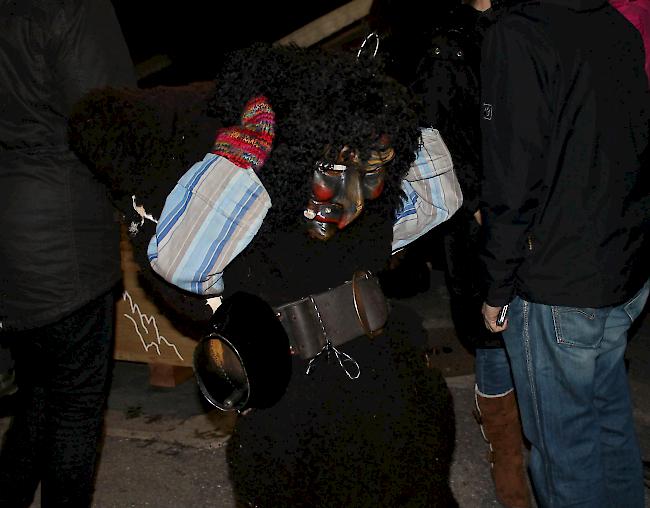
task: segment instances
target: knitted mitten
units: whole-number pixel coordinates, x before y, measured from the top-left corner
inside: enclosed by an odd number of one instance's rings
[[[260,96],[250,99],[245,105],[242,115],[241,126],[234,126],[220,129],[217,134],[212,153],[223,156],[239,167],[246,168],[252,167],[256,172],[263,166],[270,153],[274,137],[275,115],[266,97]]]

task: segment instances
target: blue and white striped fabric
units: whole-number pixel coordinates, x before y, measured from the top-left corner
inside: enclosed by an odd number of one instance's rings
[[[393,239],[392,248],[395,252],[426,233],[436,226],[450,218],[462,206],[462,193],[453,166],[451,155],[440,134],[436,129],[424,129],[422,133],[422,143],[415,160],[402,183],[402,188],[407,197],[397,215],[393,230]]]
[[[154,235],[149,243],[148,256],[152,268],[167,281],[185,290],[202,295],[217,295],[223,292],[223,270],[254,238],[271,206],[270,198],[254,171],[236,166],[225,158],[209,153],[201,162],[195,164],[179,181],[167,198]],[[462,205],[462,197],[449,152],[437,130],[423,130],[421,148],[402,185],[407,197],[396,219],[394,228],[393,251],[398,250],[449,218]]]
[[[222,271],[250,242],[259,229],[271,205],[271,199],[254,171],[240,168],[225,158],[209,153],[201,162],[194,164],[180,180],[167,198],[154,235],[149,243],[148,256],[152,268],[167,281],[181,288],[195,293],[209,295],[220,294],[223,290]]]

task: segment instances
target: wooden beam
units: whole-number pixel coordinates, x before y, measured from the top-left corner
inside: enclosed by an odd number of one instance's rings
[[[283,45],[292,43],[302,47],[307,47],[315,44],[338,32],[368,15],[372,4],[372,0],[354,0],[311,22],[279,40],[275,43]]]

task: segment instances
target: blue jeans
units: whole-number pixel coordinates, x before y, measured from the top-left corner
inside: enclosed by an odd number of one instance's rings
[[[509,392],[513,389],[513,382],[510,365],[505,348],[495,347],[489,348],[477,348],[475,355],[475,365],[476,385],[477,389],[482,395],[491,396],[496,396],[503,395]]]
[[[553,306],[531,303],[516,297],[510,304],[508,328],[503,334],[511,362],[524,433],[531,443],[530,470],[540,507],[573,507],[596,508],[605,507],[644,508],[644,497],[641,458],[633,422],[632,409],[624,360],[628,330],[632,322],[640,313],[648,296],[649,289],[647,285],[626,304],[601,308],[579,308]]]

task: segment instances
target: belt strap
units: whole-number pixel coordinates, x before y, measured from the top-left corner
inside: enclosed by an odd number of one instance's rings
[[[373,337],[381,333],[388,317],[388,305],[376,277],[367,272],[357,272],[350,281],[322,293],[311,295],[275,308],[276,314],[287,332],[292,348],[305,359],[314,358],[329,341],[336,347],[364,334]]]

